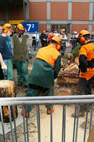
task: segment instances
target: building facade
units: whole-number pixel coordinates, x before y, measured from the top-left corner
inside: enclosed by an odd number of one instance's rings
[[[46,30],[50,31],[52,29],[57,29],[59,33],[61,28],[64,31],[68,33],[72,33],[70,32],[74,29],[78,32],[81,30],[86,28],[89,32],[94,31],[94,4],[93,2],[94,0],[84,0],[84,3],[82,0],[18,0],[3,0],[5,3],[0,2],[0,24],[4,24],[5,22],[9,22],[12,24],[17,24],[17,23],[22,21],[25,20],[28,22],[38,22],[39,28],[39,32],[43,32],[41,31]],[[24,4],[25,4],[25,9],[23,5]],[[24,3],[23,2],[24,1]]]

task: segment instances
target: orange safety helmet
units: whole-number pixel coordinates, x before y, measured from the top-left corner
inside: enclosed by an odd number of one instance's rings
[[[4,24],[2,28],[3,28],[3,32],[6,33],[9,31],[14,32],[13,29],[12,25],[8,23],[7,23],[5,24]]]
[[[53,36],[51,40],[53,40],[57,42],[58,44],[56,48],[58,50],[60,50],[61,46],[61,38],[58,36]]]
[[[22,24],[20,22],[17,26],[17,28],[21,30],[25,30]]]
[[[79,42],[84,43],[85,41],[84,35],[90,35],[90,33],[86,30],[81,30],[78,35],[78,41],[81,41]]]

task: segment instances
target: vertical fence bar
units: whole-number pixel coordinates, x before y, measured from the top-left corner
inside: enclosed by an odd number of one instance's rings
[[[74,122],[73,135],[73,142],[74,142],[75,130],[76,117],[77,104],[76,103],[75,108],[74,118]]]
[[[64,117],[63,116],[64,111],[63,109],[62,116],[62,142],[65,142],[63,141],[64,137],[63,139],[64,135],[64,131],[63,133],[64,130],[64,128],[63,124],[64,126],[63,121]],[[64,105],[63,106],[64,108]]]
[[[42,142],[40,140],[40,114],[39,105],[37,105],[37,119],[38,131],[38,142]]]
[[[84,138],[83,142],[85,142],[86,134],[87,123],[88,115],[89,104],[87,104],[87,108],[86,117],[85,127]]]
[[[51,127],[51,133],[50,138],[50,142],[53,142],[53,137],[52,124],[52,104],[50,108],[51,108],[51,123],[50,121],[51,125],[50,124]]]
[[[77,116],[77,120],[76,131],[76,135],[75,142],[77,142],[77,137],[78,131],[78,127],[79,115],[80,105],[78,105],[78,109]]]
[[[92,103],[91,109],[90,120],[90,125],[89,134],[91,130],[92,120],[93,109],[93,105]]]
[[[14,124],[15,134],[15,138],[16,142],[17,142],[17,138],[16,127],[15,115],[14,110],[14,106],[12,106],[13,108],[13,112]]]
[[[65,128],[66,124],[66,105],[64,105],[63,110],[64,113],[63,114],[64,119],[63,120],[64,132],[63,130],[64,136],[64,142],[65,142],[65,134],[66,128],[65,130],[66,126]]]
[[[10,106],[8,104],[9,116],[10,122],[11,132],[12,138],[12,142],[14,142],[14,138],[13,133],[12,124],[11,117]]]
[[[23,112],[23,120],[24,132],[24,136],[25,142],[26,142],[26,138],[25,125],[25,117],[24,110],[24,106],[22,106]]]
[[[1,112],[1,119],[2,125],[3,137],[4,142],[5,142],[5,135],[4,126],[3,119],[2,106],[0,106]]]
[[[29,142],[29,136],[28,129],[28,125],[27,112],[27,105],[26,107],[26,121],[27,133],[27,142]]]
[[[63,112],[62,116],[63,114],[62,125],[62,142],[65,142],[65,125],[66,127],[65,122],[66,118],[65,120],[66,114],[66,107],[67,106],[63,105]]]

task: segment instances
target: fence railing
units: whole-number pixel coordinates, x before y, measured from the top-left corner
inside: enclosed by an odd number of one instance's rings
[[[19,98],[21,97],[11,98],[0,98],[0,107],[1,113],[0,111],[1,116],[1,120],[2,126],[0,126],[0,129],[2,129],[3,135],[0,136],[0,142],[6,142],[9,140],[5,138],[5,131],[3,119],[2,106],[8,106],[9,114],[10,121],[11,135],[12,142],[17,141],[15,142],[19,141],[17,139],[16,122],[14,111],[14,107],[15,105],[17,106],[21,105],[23,110],[23,114],[24,114],[24,105],[27,108],[27,105],[36,105],[37,111],[37,119],[38,137],[38,142],[41,142],[41,137],[42,133],[40,127],[41,129],[40,117],[40,105],[50,105],[51,110],[50,121],[50,138],[48,142],[54,142],[53,139],[54,139],[53,134],[53,118],[52,109],[52,105],[56,105],[54,106],[57,107],[57,105],[62,105],[62,120],[58,119],[58,121],[62,121],[62,127],[60,134],[61,132],[61,142],[81,142],[86,142],[88,136],[91,130],[92,126],[93,111],[94,95],[81,95],[77,96],[64,96],[40,97],[27,97]],[[67,137],[69,137],[71,132],[66,133],[68,128],[66,126],[68,114],[67,115],[67,110],[70,106],[66,109],[67,105],[72,105],[75,107],[74,112],[74,122],[72,126],[73,127],[72,140],[69,138],[69,141],[67,139]],[[85,128],[83,129],[84,133],[82,137],[82,139],[78,137],[78,129],[80,132],[79,127],[79,114],[80,104],[86,104],[87,108],[86,110],[86,114],[84,120],[85,118]],[[28,125],[28,118],[23,115],[24,137],[24,140],[25,142],[29,142],[29,138]],[[87,132],[87,128],[88,112],[89,105],[91,105],[90,118],[90,126],[88,131]],[[13,129],[12,123],[10,110],[10,106],[13,106],[14,127],[14,130]],[[76,116],[77,113],[77,118]],[[69,120],[70,121],[71,117]],[[61,127],[61,126],[57,126],[60,127]],[[43,142],[45,141],[44,139]],[[26,112],[27,110],[26,108]],[[25,124],[26,122],[26,126]],[[14,131],[14,133],[12,132]],[[54,118],[55,120],[55,117]],[[46,125],[46,122],[45,123]]]
[[[68,39],[66,40],[62,40],[61,44],[62,42],[62,50],[59,51],[62,53],[67,53],[71,52],[71,50],[75,48],[77,45],[77,39]],[[36,45],[34,45],[32,46],[33,39],[32,38],[28,38],[28,49],[29,47],[32,54],[36,54],[38,50],[38,49],[42,47],[41,42],[41,41],[39,38],[38,43],[36,41]],[[71,43],[72,47],[70,49],[70,45]],[[35,50],[34,51],[34,49],[35,49]]]

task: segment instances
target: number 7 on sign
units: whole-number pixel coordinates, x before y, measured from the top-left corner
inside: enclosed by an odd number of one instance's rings
[[[34,24],[27,24],[28,28],[28,31],[30,31],[30,28],[34,28]]]

